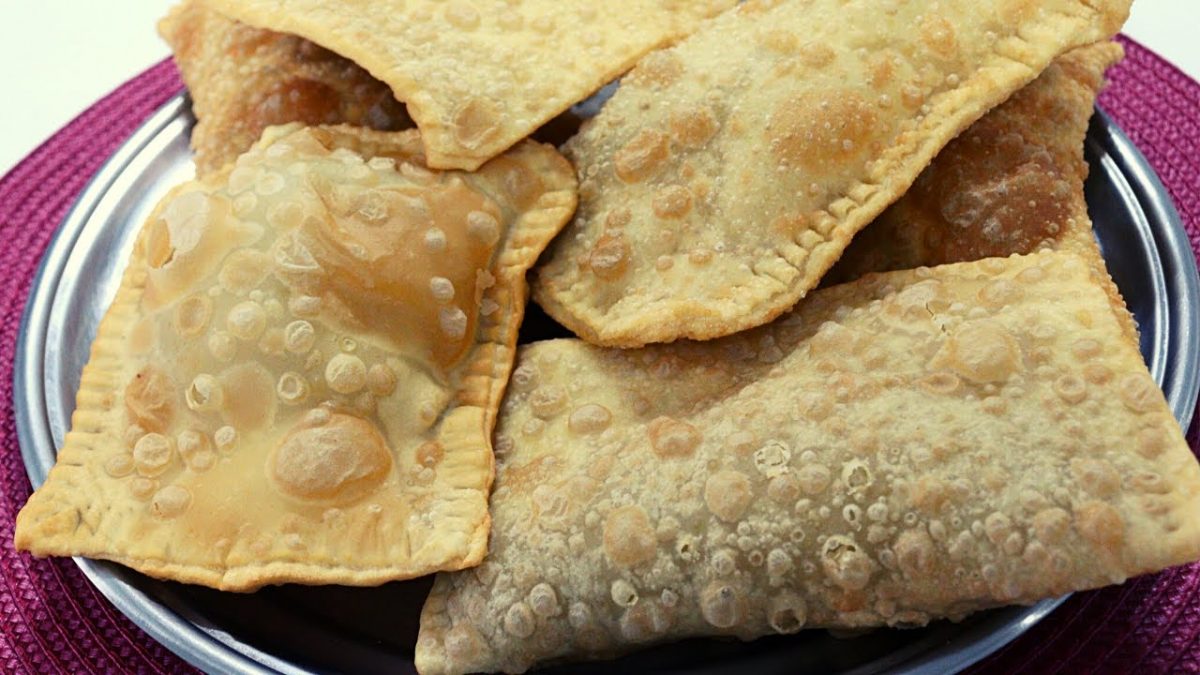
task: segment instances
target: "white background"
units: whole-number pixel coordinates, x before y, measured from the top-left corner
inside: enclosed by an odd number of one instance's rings
[[[115,3],[92,0],[0,0],[0,81],[8,99],[0,113],[0,176],[57,130],[99,98],[170,53],[155,32],[155,22],[175,0],[119,0]],[[1173,61],[1193,77],[1200,80],[1200,0],[1136,0],[1126,33]]]

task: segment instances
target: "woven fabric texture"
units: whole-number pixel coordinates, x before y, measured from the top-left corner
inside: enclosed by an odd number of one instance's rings
[[[37,560],[12,548],[13,520],[31,491],[17,441],[13,411],[12,366],[21,317],[38,264],[57,227],[93,175],[140,124],[183,86],[173,65],[165,60],[112,92],[49,139],[0,180],[0,270],[0,418],[0,671],[7,673],[59,672],[82,673],[177,673],[191,671],[187,665],[131,623],[98,593],[70,559]],[[1076,595],[1030,631],[969,671],[977,675],[1007,672],[1124,672],[1155,673],[1200,672],[1200,563],[1133,580],[1124,585]],[[1123,37],[1128,57],[1110,72],[1111,84],[1099,103],[1145,155],[1170,192],[1185,224],[1194,252],[1200,251],[1200,85],[1147,49]],[[1194,420],[1189,440],[1194,452],[1200,447],[1200,433]]]

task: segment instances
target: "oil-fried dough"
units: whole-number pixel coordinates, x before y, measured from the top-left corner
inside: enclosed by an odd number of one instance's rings
[[[767,326],[720,340],[615,351],[568,339],[522,347],[497,428],[498,475],[491,501],[493,522],[489,557],[475,570],[439,575],[423,611],[415,659],[424,675],[502,670],[515,673],[545,660],[613,655],[646,644],[695,636],[731,635],[746,639],[810,627],[912,626],[997,605],[1028,602],[1112,582],[1200,558],[1200,470],[1160,392],[1084,260],[1065,252],[1043,253],[878,275],[814,293],[792,313]]]
[[[370,2],[340,0],[205,0],[213,8],[252,25],[300,35],[355,61],[392,88],[422,132],[430,167],[471,170],[530,134],[541,125],[627,70],[646,52],[667,45],[692,32],[702,20],[734,5],[736,0],[624,0],[616,6],[599,5],[591,0],[448,0],[389,0]]]
[[[763,324],[790,308],[818,282],[858,231],[898,198],[948,141],[1041,72],[1059,53],[1112,36],[1126,18],[1129,0],[985,0],[898,3],[873,0],[759,0],[718,17],[678,46],[646,56],[595,118],[566,147],[581,179],[580,212],[551,248],[534,281],[535,298],[556,319],[584,339],[602,345],[627,347],[682,338],[710,339]]]
[[[871,273],[1029,253],[1044,248],[1071,251],[1088,260],[1097,282],[1105,286],[1131,340],[1137,342],[1137,328],[1108,272],[1092,230],[1083,188],[1089,169],[1083,155],[1083,142],[1106,69],[1121,58],[1123,51],[1117,43],[1101,43],[1070,51],[1052,63],[1042,75],[978,121],[947,146],[916,180],[910,190],[856,237],[821,283],[828,285],[849,281]]]
[[[191,139],[198,175],[202,177],[221,168],[251,147],[267,126],[298,122],[310,125],[343,123],[383,130],[397,130],[413,126],[402,104],[395,100],[390,89],[354,63],[301,38],[243,25],[208,9],[197,0],[183,0],[158,24],[159,32],[173,50],[176,63],[189,90],[197,121]]]
[[[115,301],[102,322],[81,382],[71,428],[54,468],[17,517],[16,546],[39,555],[77,555],[114,560],[150,575],[237,591],[283,582],[367,585],[474,565],[484,556],[488,531],[487,496],[494,470],[490,436],[512,361],[526,296],[524,273],[573,211],[575,196],[572,169],[554,149],[527,141],[472,174],[425,169],[418,132],[385,133],[354,127],[271,127],[252,150],[209,179],[183,184],[162,202],[141,231]]]

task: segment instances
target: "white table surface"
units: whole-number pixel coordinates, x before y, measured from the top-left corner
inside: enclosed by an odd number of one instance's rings
[[[154,23],[175,0],[125,0],[115,3],[86,0],[7,0],[0,3],[0,80],[10,100],[0,117],[0,175],[8,172],[17,162],[100,97],[170,53],[154,31]],[[1136,0],[1125,32],[1174,62],[1193,77],[1200,80],[1200,0]]]

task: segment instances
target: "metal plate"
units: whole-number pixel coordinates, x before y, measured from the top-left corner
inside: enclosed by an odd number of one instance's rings
[[[187,99],[180,95],[162,108],[108,162],[81,197],[50,246],[35,281],[24,318],[15,366],[16,418],[23,456],[33,485],[42,484],[68,428],[78,383],[98,322],[113,297],[136,229],[166,190],[193,173],[187,141],[193,121]],[[241,595],[153,580],[113,563],[76,559],[83,572],[123,613],[178,655],[209,672],[411,672],[418,613],[429,583],[428,579],[367,588],[284,586]],[[1197,358],[1200,347],[1200,293],[1194,260],[1174,207],[1143,157],[1103,114],[1095,116],[1085,149],[1092,171],[1086,187],[1089,208],[1112,274],[1141,325],[1143,353],[1179,421],[1190,422],[1200,380]],[[1022,633],[1061,603],[1062,598],[1027,607],[1007,608],[978,614],[957,625],[941,621],[921,630],[881,630],[851,638],[816,631],[748,643],[700,640],[654,648],[614,662],[564,667],[559,671],[600,672],[620,668],[632,670],[691,670],[709,673],[758,672],[947,673],[974,663]],[[532,311],[522,336],[547,330]]]

